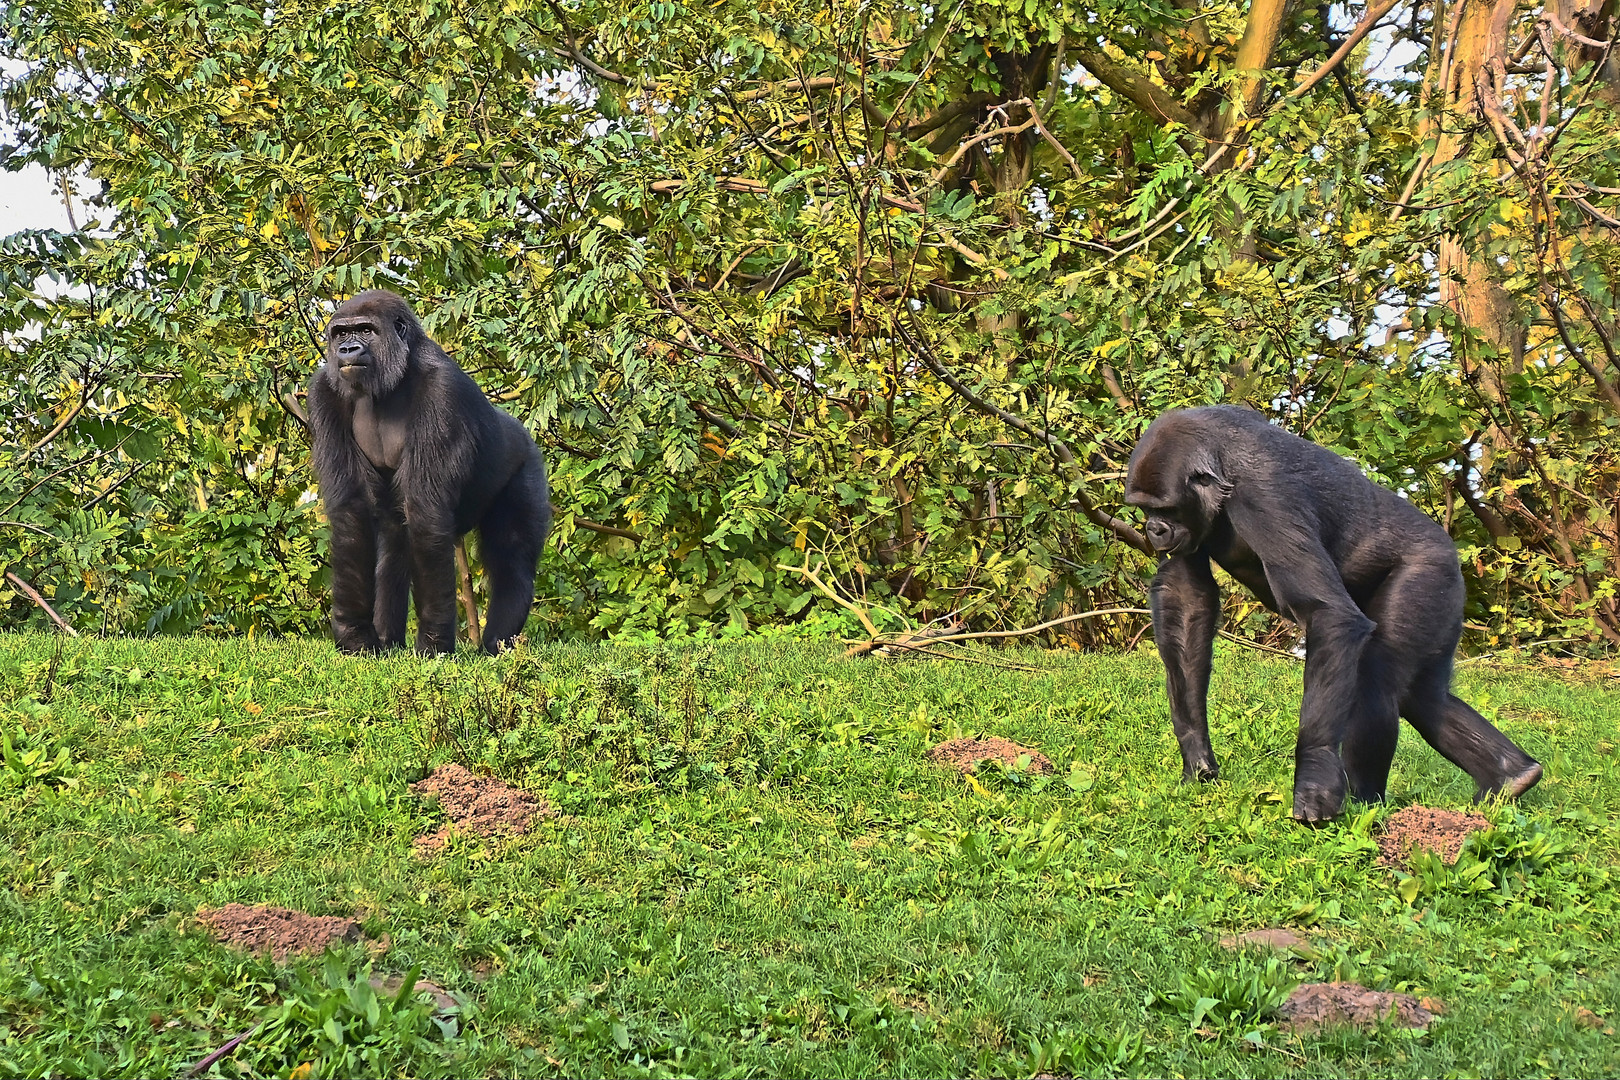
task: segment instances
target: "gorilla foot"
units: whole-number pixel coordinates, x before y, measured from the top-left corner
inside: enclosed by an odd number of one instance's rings
[[[1543,766],[1539,763],[1532,763],[1529,767],[1496,785],[1488,787],[1479,787],[1473,799],[1477,803],[1499,794],[1510,799],[1516,798],[1536,785],[1543,775]]]
[[[382,651],[382,646],[374,634],[345,634],[337,637],[336,642],[337,648],[340,653],[345,655],[368,656],[375,655]]]
[[[455,640],[452,636],[448,641],[440,639],[419,636],[415,646],[416,655],[427,657],[449,655],[453,654],[455,650]]]
[[[1342,791],[1317,788],[1305,788],[1295,790],[1293,808],[1291,816],[1300,823],[1317,826],[1333,821],[1341,814],[1344,806],[1344,795]]]
[[[1214,761],[1184,767],[1182,778],[1182,783],[1193,783],[1218,781],[1220,777],[1218,766]]]

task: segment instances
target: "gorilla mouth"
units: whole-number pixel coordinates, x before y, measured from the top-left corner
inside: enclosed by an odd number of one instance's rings
[[[351,363],[340,365],[340,372],[345,373],[349,373],[361,370],[366,368],[370,365],[363,363]]]

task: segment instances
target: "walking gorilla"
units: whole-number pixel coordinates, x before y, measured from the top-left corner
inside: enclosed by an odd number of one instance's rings
[[[518,421],[491,404],[471,378],[427,335],[408,304],[391,292],[370,289],[338,307],[327,329],[326,362],[314,375],[307,394],[314,464],[331,528],[334,638],[344,653],[372,652],[405,644],[408,594],[414,593],[418,619],[417,652],[446,653],[454,650],[457,622],[454,547],[458,538],[476,527],[490,593],[482,646],[494,653],[518,636],[532,606],[536,563],[553,519],[545,464],[535,441]]]
[[[1211,559],[1254,592],[1264,605],[1306,629],[1305,687],[1296,748],[1293,817],[1304,822],[1327,821],[1342,812],[1346,793],[1366,802],[1382,801],[1403,715],[1430,745],[1475,779],[1477,801],[1498,792],[1517,797],[1540,780],[1541,766],[1449,690],[1454,652],[1461,634],[1465,591],[1454,547],[1443,529],[1408,503],[1366,479],[1350,461],[1272,425],[1252,410],[1225,406],[1165,412],[1150,425],[1131,456],[1124,501],[1146,511],[1145,535],[1164,559],[1150,588],[1155,636],[1167,673],[1167,694],[1187,780],[1217,778],[1218,770],[1208,736],[1206,700],[1220,602]]]

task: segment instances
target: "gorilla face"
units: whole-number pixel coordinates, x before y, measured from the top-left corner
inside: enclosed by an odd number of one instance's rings
[[[379,398],[391,393],[404,379],[412,342],[423,333],[414,316],[399,297],[374,289],[360,294],[338,307],[327,329],[326,359],[332,370],[338,375],[337,384],[343,395],[351,400],[364,396]]]
[[[1154,550],[1169,557],[1198,549],[1209,536],[1231,490],[1215,453],[1205,444],[1199,432],[1187,427],[1177,414],[1167,414],[1151,425],[1131,456],[1124,502],[1146,511],[1145,533]]]

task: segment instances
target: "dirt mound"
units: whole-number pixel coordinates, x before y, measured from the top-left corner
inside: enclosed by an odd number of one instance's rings
[[[424,850],[436,851],[445,846],[452,831],[481,837],[522,834],[527,831],[532,818],[537,815],[551,815],[553,811],[545,801],[523,790],[511,787],[496,778],[475,775],[460,765],[451,763],[440,766],[422,780],[411,785],[411,790],[418,795],[435,797],[450,820],[436,832],[416,838],[415,845]]]
[[[932,748],[925,755],[929,761],[954,768],[964,774],[972,772],[978,761],[989,759],[998,761],[1010,767],[1015,766],[1020,756],[1029,755],[1029,772],[1045,775],[1053,772],[1053,764],[1045,755],[1034,749],[998,737],[980,738],[961,738],[949,740]]]
[[[1419,806],[1410,806],[1395,813],[1385,822],[1384,831],[1378,840],[1381,864],[1390,867],[1405,867],[1412,849],[1419,848],[1435,851],[1445,863],[1454,863],[1468,834],[1490,827],[1489,822],[1479,814],[1450,811]]]
[[[340,916],[316,916],[284,908],[231,903],[217,909],[199,909],[196,916],[222,944],[253,953],[268,951],[276,963],[283,963],[290,954],[320,955],[330,944],[358,942],[363,934],[360,922]]]
[[[1308,1032],[1336,1026],[1351,1025],[1363,1028],[1373,1028],[1386,1021],[1394,1027],[1425,1028],[1434,1020],[1434,1013],[1411,995],[1371,990],[1354,982],[1302,983],[1277,1010],[1283,1025],[1297,1031]]]
[[[1227,934],[1220,937],[1219,944],[1226,949],[1260,948],[1281,952],[1309,953],[1312,949],[1307,940],[1293,931],[1285,928],[1274,927],[1251,930],[1243,933]]]

